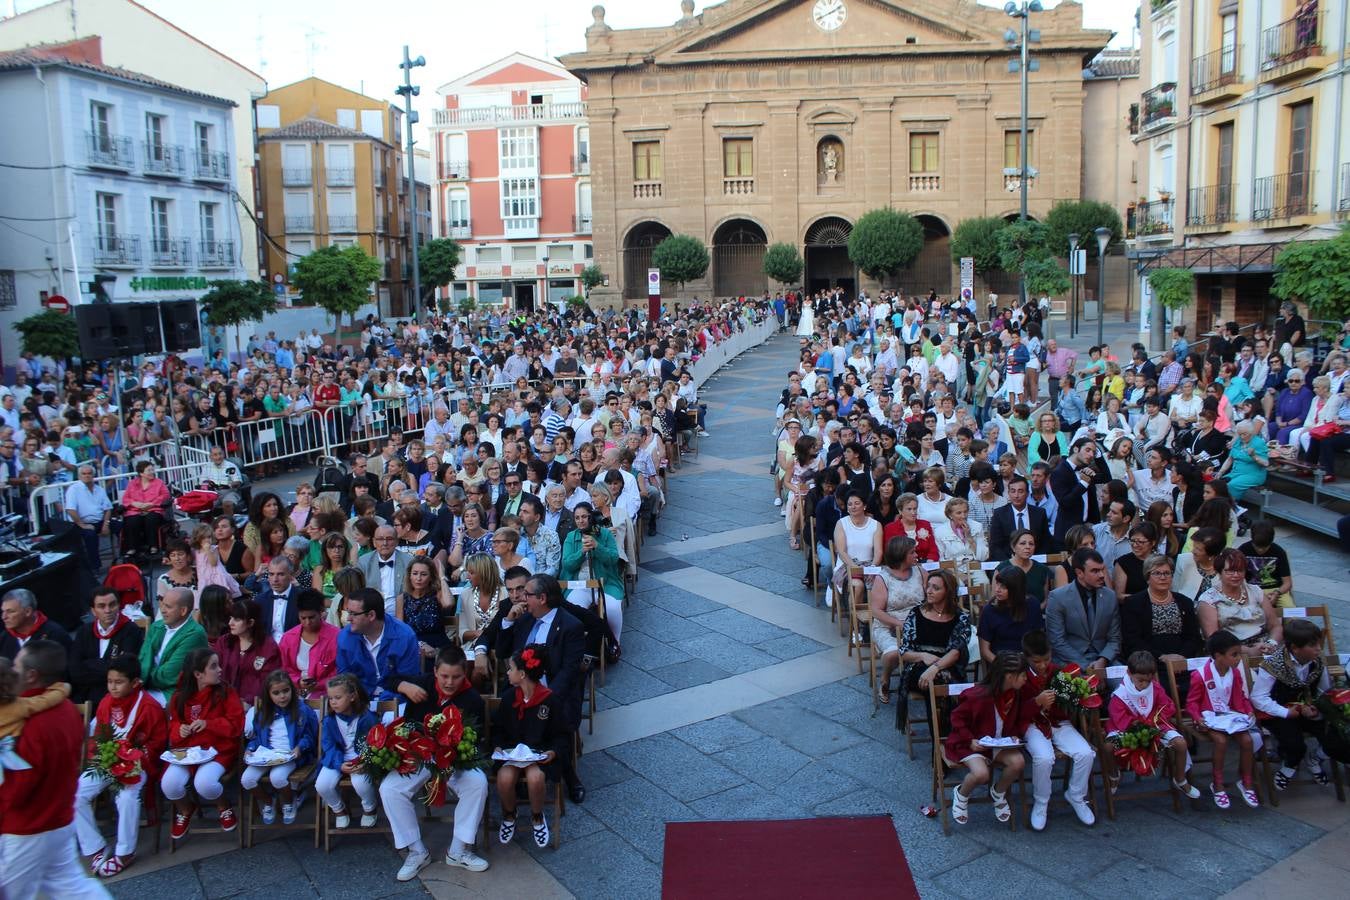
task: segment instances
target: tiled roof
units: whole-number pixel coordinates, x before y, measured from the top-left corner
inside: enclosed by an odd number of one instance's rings
[[[1140,59],[1138,51],[1128,50],[1126,51],[1105,51],[1097,56],[1090,64],[1088,70],[1092,77],[1111,78],[1138,76],[1140,72]]]
[[[20,50],[0,52],[0,71],[12,71],[36,67],[49,68],[63,68],[110,78],[154,89],[166,91],[209,102],[232,107],[237,105],[234,101],[188,89],[147,75],[122,68],[88,62],[57,57],[43,53],[33,48],[18,49]]]
[[[306,117],[284,126],[270,130],[259,136],[259,140],[284,139],[308,139],[312,140],[331,139],[350,139],[371,140],[386,143],[365,132],[354,130],[312,117]]]

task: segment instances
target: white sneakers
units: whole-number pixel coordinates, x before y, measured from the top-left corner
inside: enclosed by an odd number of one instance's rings
[[[1038,832],[1042,831],[1046,828],[1048,811],[1048,801],[1034,801],[1031,815],[1031,826],[1033,830]]]
[[[1082,824],[1086,826],[1091,826],[1095,824],[1095,816],[1089,804],[1084,800],[1078,800],[1066,796],[1066,799]]]
[[[489,869],[489,862],[474,853],[472,849],[465,847],[461,853],[455,855],[451,850],[447,850],[444,859],[445,865],[464,868],[472,872],[481,872]]]
[[[1095,825],[1095,816],[1089,804],[1083,800],[1076,800],[1066,794],[1065,799],[1083,825],[1090,826]],[[1045,830],[1048,816],[1048,799],[1044,801],[1034,801],[1031,813],[1031,828],[1038,832]]]
[[[405,882],[413,880],[430,862],[430,855],[425,852],[410,852],[396,876],[398,882]]]
[[[774,504],[775,507],[780,507],[783,505],[783,501],[781,497],[775,497]]]

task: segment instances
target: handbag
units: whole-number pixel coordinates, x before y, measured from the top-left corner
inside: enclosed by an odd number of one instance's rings
[[[1310,439],[1322,440],[1334,436],[1340,432],[1340,427],[1337,423],[1329,422],[1312,427],[1307,431]]]

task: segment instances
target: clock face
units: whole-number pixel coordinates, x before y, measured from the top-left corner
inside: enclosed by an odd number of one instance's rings
[[[813,20],[817,27],[827,32],[832,32],[841,27],[847,16],[844,0],[817,0],[812,11]]]

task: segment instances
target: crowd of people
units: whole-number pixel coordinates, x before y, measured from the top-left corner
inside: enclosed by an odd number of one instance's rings
[[[1243,498],[1264,483],[1269,466],[1321,459],[1320,477],[1335,477],[1327,454],[1350,444],[1349,330],[1316,368],[1302,318],[1286,303],[1273,330],[1225,323],[1204,347],[1190,345],[1181,326],[1159,360],[1138,344],[1117,356],[1109,345],[1093,346],[1085,359],[1044,336],[1046,304],[1002,307],[994,294],[985,320],[970,306],[883,292],[854,299],[836,291],[810,297],[796,309],[800,354],[777,403],[774,501],[784,518],[789,546],[805,555],[804,587],[822,586],[844,622],[854,621],[851,644],[870,646],[876,666],[876,703],[896,705],[897,728],[908,728],[911,695],[979,674],[982,683],[955,707],[943,759],[969,773],[951,797],[955,822],[967,822],[966,804],[977,785],[988,784],[998,820],[1008,820],[1007,786],[1022,773],[1025,748],[1033,764],[1033,829],[1046,828],[1054,750],[1069,756],[1073,770],[1066,798],[1081,822],[1093,824],[1085,793],[1096,754],[1057,704],[1049,682],[1065,666],[1101,674],[1115,664],[1129,667],[1108,705],[1105,737],[1114,742],[1141,716],[1159,721],[1175,790],[1197,799],[1175,709],[1165,690],[1168,657],[1213,658],[1201,691],[1184,679],[1177,687],[1198,728],[1220,747],[1231,737],[1200,714],[1254,708],[1280,759],[1274,787],[1284,789],[1304,763],[1312,779],[1326,784],[1325,747],[1305,748],[1305,737],[1324,738],[1325,723],[1308,703],[1330,687],[1320,660],[1322,630],[1312,622],[1281,617],[1293,605],[1294,574],[1271,521],[1244,514]],[[1230,738],[1243,752],[1238,796],[1256,806],[1250,751],[1261,736],[1254,720]],[[1256,671],[1248,706],[1228,698],[1234,666],[1243,659]],[[1207,792],[1219,809],[1231,806],[1220,751]],[[1008,750],[979,740],[1007,736],[1022,742]]]
[[[768,302],[689,306],[656,323],[613,313],[441,319],[390,326],[371,320],[357,348],[303,339],[251,341],[245,359],[194,367],[175,358],[130,369],[92,363],[61,372],[28,358],[3,403],[23,411],[2,436],[6,442],[53,436],[55,462],[40,474],[24,466],[8,486],[17,509],[43,484],[62,484],[54,509],[85,534],[86,565],[99,574],[105,565],[101,536],[120,528],[122,557],[142,562],[149,590],[111,577],[88,598],[88,613],[71,633],[45,614],[42,599],[21,588],[4,594],[0,671],[0,893],[107,896],[93,876],[115,876],[134,863],[142,803],[169,801],[171,839],[187,839],[199,808],[214,807],[220,829],[236,829],[241,792],[252,792],[262,824],[294,824],[307,795],[331,812],[336,830],[350,828],[358,801],[361,828],[385,821],[404,860],[396,878],[410,881],[431,861],[415,808],[436,767],[428,764],[378,777],[363,756],[372,730],[394,716],[422,730],[453,705],[482,744],[468,754],[528,749],[527,760],[456,769],[447,785],[457,799],[447,864],[481,872],[489,865],[475,850],[491,784],[495,782],[502,844],[514,841],[518,803],[530,805],[530,838],[541,848],[550,842],[545,787],[559,783],[576,804],[587,796],[576,766],[585,682],[593,668],[621,658],[623,613],[644,531],[654,534],[682,442],[707,433],[691,370],[706,351],[772,315]],[[259,446],[243,424],[263,416],[283,431],[300,405],[332,408],[320,431],[324,468],[296,486],[294,502],[256,483],[270,473],[312,462],[319,447]],[[185,516],[183,489],[160,478],[161,457],[197,437],[205,441],[204,459],[190,480],[207,502]],[[114,794],[115,838],[102,834],[93,805],[104,792]],[[108,405],[111,379],[120,379],[120,410]],[[66,695],[89,713],[87,730]]]

